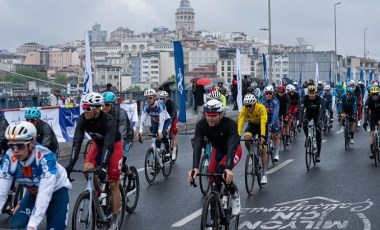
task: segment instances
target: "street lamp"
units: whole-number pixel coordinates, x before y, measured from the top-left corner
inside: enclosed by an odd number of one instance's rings
[[[335,57],[337,57],[337,48],[336,33],[336,6],[342,3],[340,2],[336,3],[334,3],[334,26],[335,42]],[[338,79],[338,69],[336,72],[336,82]]]
[[[268,29],[269,35],[269,48],[268,52],[269,58],[269,66],[268,64],[269,70],[269,81],[272,82],[272,64],[271,47],[271,15],[270,0],[268,0],[268,19],[269,23],[268,27],[269,31]]]
[[[364,58],[366,58],[366,30],[370,27],[366,27],[365,29],[364,27]]]

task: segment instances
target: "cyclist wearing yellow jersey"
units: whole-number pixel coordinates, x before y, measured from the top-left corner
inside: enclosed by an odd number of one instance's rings
[[[249,122],[245,131],[244,135],[245,145],[249,153],[250,152],[250,148],[252,137],[257,134],[259,138],[259,144],[264,144],[267,136],[266,130],[266,126],[268,117],[266,107],[262,104],[257,102],[255,95],[251,94],[246,94],[243,101],[243,106],[241,111],[239,115],[238,124],[238,133],[240,137],[242,133],[243,126],[246,120]],[[262,179],[261,183],[266,185],[267,181],[267,177],[266,173],[268,164],[268,157],[267,153],[266,148],[260,148],[260,152],[262,157],[262,162],[264,166]]]

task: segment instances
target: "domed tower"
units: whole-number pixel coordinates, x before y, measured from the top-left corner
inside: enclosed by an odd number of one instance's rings
[[[194,25],[195,23],[194,18],[195,14],[193,9],[191,8],[189,0],[181,0],[180,5],[180,6],[176,11],[175,15],[176,19],[176,29],[177,39],[181,40],[184,36],[189,35],[194,33]]]

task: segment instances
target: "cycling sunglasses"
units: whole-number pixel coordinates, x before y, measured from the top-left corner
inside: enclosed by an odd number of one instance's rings
[[[8,143],[8,147],[13,150],[16,148],[20,150],[21,150],[25,149],[26,145],[30,143],[30,141],[26,142],[24,142],[20,143],[22,142],[14,143]]]
[[[92,107],[83,108],[83,111],[86,112],[91,112],[96,108],[94,107],[90,106]]]

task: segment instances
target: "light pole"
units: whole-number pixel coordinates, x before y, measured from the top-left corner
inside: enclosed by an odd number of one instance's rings
[[[336,6],[342,3],[340,2],[336,3],[334,3],[334,27],[335,43],[335,56],[337,60],[337,47],[336,32]],[[338,69],[336,72],[336,82],[338,79]]]
[[[269,72],[271,68],[271,63],[270,65],[271,61],[271,50],[270,52],[271,48],[271,43],[269,40],[268,53],[268,63],[269,61],[268,65],[268,69],[269,71],[267,72]],[[269,32],[269,29],[267,28],[260,28],[260,30],[267,31]],[[272,80],[271,77],[269,77],[270,76],[272,75],[268,74],[269,76],[268,75],[269,80],[269,82]]]
[[[269,26],[268,24],[269,38],[269,48],[268,52],[269,58],[269,66],[268,64],[269,70],[269,81],[272,82],[272,62],[271,47],[272,49],[271,44],[271,13],[270,0],[268,0],[268,20]]]
[[[366,30],[370,27],[366,27],[365,29],[364,27],[364,58],[366,58]]]

